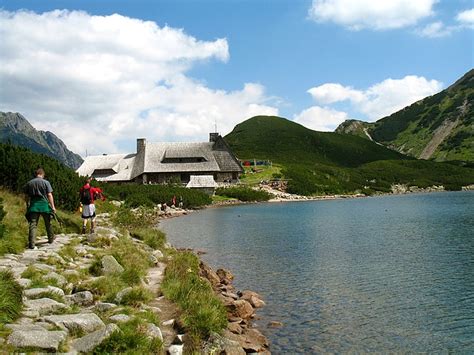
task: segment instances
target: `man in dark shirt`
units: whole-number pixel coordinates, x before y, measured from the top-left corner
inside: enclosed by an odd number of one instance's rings
[[[27,196],[27,211],[26,216],[29,223],[29,230],[28,245],[30,249],[37,249],[35,246],[35,239],[39,217],[42,216],[44,221],[48,237],[48,242],[53,243],[54,239],[54,235],[51,224],[52,213],[56,212],[53,195],[53,190],[50,183],[45,178],[44,180],[45,173],[42,168],[38,168],[35,173],[36,177],[28,182],[24,187],[24,191]]]

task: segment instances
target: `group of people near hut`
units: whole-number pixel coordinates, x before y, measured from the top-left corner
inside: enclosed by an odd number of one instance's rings
[[[56,210],[51,183],[45,179],[45,170],[39,167],[35,172],[35,177],[28,182],[23,189],[26,196],[27,210],[25,216],[29,224],[28,245],[29,249],[38,249],[35,245],[37,226],[41,216],[44,221],[48,239],[48,243],[53,243],[55,236],[53,231],[51,222],[56,215]],[[82,220],[82,234],[86,233],[88,221],[90,221],[90,233],[94,233],[96,225],[96,214],[95,201],[99,199],[105,200],[105,196],[100,188],[91,186],[92,178],[87,178],[84,185],[80,188],[79,195]]]

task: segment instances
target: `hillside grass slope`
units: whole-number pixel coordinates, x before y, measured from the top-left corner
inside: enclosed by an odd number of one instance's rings
[[[442,185],[449,189],[457,190],[466,185],[474,183],[474,169],[464,168],[450,164],[416,160],[370,141],[353,135],[313,131],[284,118],[271,116],[257,116],[243,122],[235,127],[233,131],[225,137],[235,154],[241,159],[253,159],[270,160],[282,166],[283,177],[290,180],[288,186],[289,192],[307,195],[322,194],[362,193],[367,194],[391,191],[392,184],[405,184],[412,186],[426,187],[436,185]]]

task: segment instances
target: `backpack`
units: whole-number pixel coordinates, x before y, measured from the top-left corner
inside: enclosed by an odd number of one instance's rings
[[[91,194],[90,187],[88,188],[83,188],[83,190],[81,192],[81,203],[84,205],[88,205],[92,203],[92,199]]]

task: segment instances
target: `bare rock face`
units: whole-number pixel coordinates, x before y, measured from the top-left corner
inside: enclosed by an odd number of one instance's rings
[[[18,348],[32,348],[39,349],[45,351],[58,351],[60,343],[66,339],[67,335],[66,331],[49,331],[42,329],[44,330],[17,330],[12,332],[7,339],[7,343]]]
[[[241,318],[245,320],[246,319],[250,319],[254,313],[254,309],[248,301],[240,299],[241,300],[236,300],[231,303],[231,304],[227,306],[227,308],[229,312],[232,316]]]

